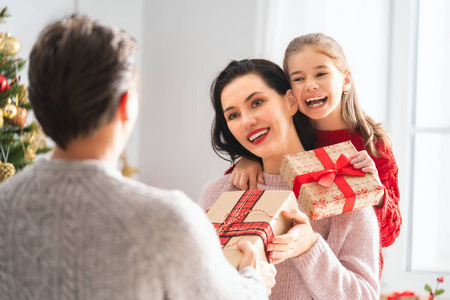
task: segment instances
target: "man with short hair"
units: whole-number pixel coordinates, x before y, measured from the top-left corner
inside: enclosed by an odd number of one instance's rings
[[[265,299],[274,282],[275,267],[258,261],[254,250],[248,242],[239,245],[245,254],[238,272],[225,259],[213,227],[201,209],[181,192],[160,190],[123,177],[116,168],[118,159],[125,146],[137,117],[136,69],[134,55],[137,48],[136,42],[122,30],[100,25],[88,17],[74,16],[49,26],[42,33],[32,49],[29,62],[29,97],[38,120],[46,133],[56,144],[51,159],[42,159],[0,185],[0,298],[5,300],[16,299],[109,299]]]

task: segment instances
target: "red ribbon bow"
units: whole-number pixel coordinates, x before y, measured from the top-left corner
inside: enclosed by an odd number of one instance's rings
[[[345,153],[342,153],[334,165],[332,162],[327,164],[333,168],[327,169],[310,173],[309,175],[315,179],[319,184],[325,187],[329,187],[335,179],[337,175],[345,175],[364,176],[365,173],[358,169],[356,169],[350,164],[351,156]],[[319,157],[319,158],[323,164],[323,157]]]
[[[342,175],[365,176],[365,173],[358,169],[356,169],[350,164],[351,156],[345,153],[341,154],[335,164],[324,149],[325,148],[319,148],[313,150],[326,169],[296,176],[293,187],[293,191],[297,198],[298,198],[301,186],[306,183],[310,183],[315,181],[319,184],[325,187],[329,187],[334,182],[335,182],[346,198],[344,206],[343,213],[350,211],[352,211],[354,206],[356,195],[353,190]]]

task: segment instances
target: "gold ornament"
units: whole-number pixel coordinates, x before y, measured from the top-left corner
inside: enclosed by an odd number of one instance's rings
[[[28,91],[25,85],[20,85],[20,92],[18,98],[19,103],[23,104],[27,104],[29,101],[28,95]]]
[[[17,125],[22,128],[25,124],[27,119],[28,113],[28,111],[24,108],[20,107],[16,107],[14,106],[16,109],[16,113],[14,117],[11,117],[7,119],[7,122],[12,125]]]
[[[17,54],[20,50],[21,48],[21,44],[19,40],[11,36],[10,33],[0,33],[0,51],[5,55],[9,56],[13,56]]]
[[[41,127],[36,125],[36,130],[29,132],[28,133],[21,136],[21,140],[22,146],[24,153],[24,159],[29,162],[33,162],[35,160],[37,151],[46,147],[46,143],[45,139],[44,134]],[[28,145],[25,149],[25,143],[29,144]],[[35,120],[34,122],[33,120],[32,124],[36,124]]]
[[[34,151],[32,146],[29,145],[26,150],[24,154],[24,157],[25,161],[33,162],[35,160],[36,156],[36,151]]]
[[[17,114],[17,108],[16,106],[12,104],[12,100],[9,98],[8,97],[7,103],[3,108],[3,116],[8,119],[10,119],[14,118]]]
[[[0,128],[1,128],[4,122],[3,116],[3,112],[1,108],[0,109]]]
[[[128,164],[128,162],[127,157],[125,152],[123,152],[120,157],[121,161],[122,159],[123,166],[122,164],[122,169],[121,171],[123,176],[128,178],[132,177],[132,174],[136,173],[140,170],[139,169],[132,167]]]
[[[15,174],[16,170],[13,164],[9,163],[2,163],[0,160],[0,182],[1,182],[11,177]]]

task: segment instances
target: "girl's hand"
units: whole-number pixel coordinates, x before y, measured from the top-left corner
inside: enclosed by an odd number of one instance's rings
[[[293,227],[285,234],[273,238],[272,242],[268,245],[267,249],[269,252],[269,258],[273,264],[278,264],[289,258],[298,256],[309,250],[317,240],[317,236],[314,232],[306,215],[297,209],[291,209],[289,210],[284,210],[283,213],[287,218],[293,220]]]
[[[376,168],[376,166],[374,162],[367,152],[367,151],[363,150],[356,153],[351,154],[352,159],[349,163],[356,169],[360,169],[365,173],[369,173],[376,174],[376,176],[378,176],[378,172]]]
[[[257,182],[264,184],[263,173],[261,164],[259,162],[247,159],[243,156],[237,163],[233,170],[230,178],[230,182],[236,187],[243,190],[252,189],[256,189]]]
[[[373,174],[380,182],[378,172],[376,168],[376,166],[373,160],[365,150],[364,150],[357,153],[351,154],[352,159],[353,158],[350,162],[350,164],[352,164],[355,169],[360,169],[364,172]],[[384,202],[384,193],[383,195],[376,206],[377,208],[382,207],[382,206]]]

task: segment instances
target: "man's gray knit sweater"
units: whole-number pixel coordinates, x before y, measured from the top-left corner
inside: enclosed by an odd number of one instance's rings
[[[181,192],[156,189],[123,177],[115,168],[98,161],[70,161],[42,159],[0,185],[0,300],[39,299],[53,300],[70,299],[122,299],[266,299],[265,288],[259,275],[253,268],[246,268],[239,272],[229,265],[222,253],[219,241],[212,226],[201,209]]]

